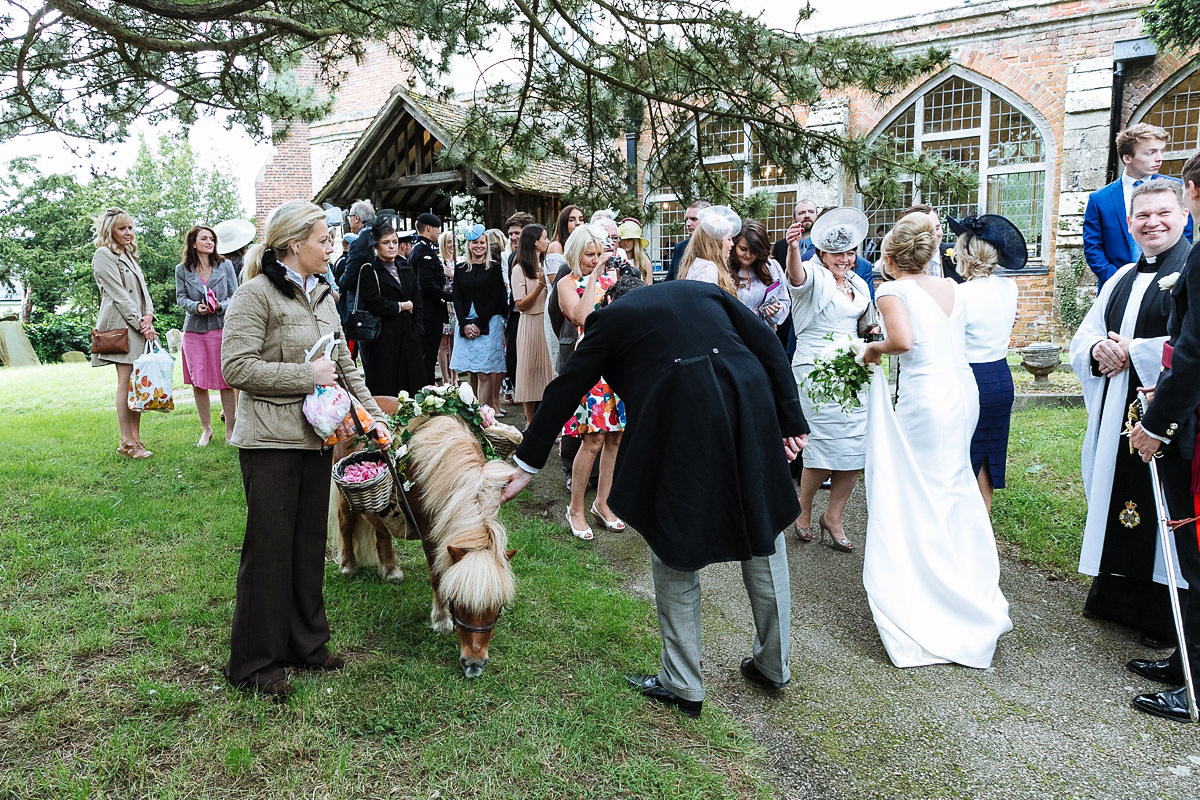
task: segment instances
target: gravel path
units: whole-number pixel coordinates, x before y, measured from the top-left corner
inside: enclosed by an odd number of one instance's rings
[[[1130,658],[1165,657],[1165,651],[1147,651],[1127,630],[1080,616],[1086,592],[1080,584],[1053,579],[1011,558],[1002,558],[1001,587],[1010,601],[1014,630],[1001,638],[992,668],[985,671],[950,665],[903,670],[891,666],[872,621],[861,579],[866,500],[860,483],[846,513],[846,531],[860,549],[849,555],[815,543],[801,544],[788,537],[792,585],[792,681],[784,691],[771,696],[743,679],[737,665],[751,650],[752,618],[737,564],[713,565],[703,570],[706,706],[716,705],[748,727],[768,751],[771,776],[781,798],[1038,798],[1200,798],[1200,727],[1153,718],[1130,708],[1131,696],[1157,687],[1124,670]],[[624,575],[630,592],[653,600],[647,547],[633,530],[620,534],[597,532],[596,547]],[[530,490],[549,519],[560,520],[567,501],[556,461],[531,482]],[[656,662],[628,666],[653,672]],[[818,514],[826,501],[822,491],[815,504]]]

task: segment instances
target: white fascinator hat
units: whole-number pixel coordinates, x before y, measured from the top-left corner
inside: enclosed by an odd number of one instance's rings
[[[699,224],[706,234],[717,240],[735,236],[741,231],[741,218],[732,208],[726,205],[715,205],[700,210],[697,216]]]

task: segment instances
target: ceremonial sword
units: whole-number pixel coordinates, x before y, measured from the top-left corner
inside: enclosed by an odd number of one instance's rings
[[[1200,722],[1200,710],[1197,706],[1196,693],[1190,663],[1176,581],[1176,567],[1170,516],[1157,467],[1161,451],[1148,461],[1156,509],[1158,533],[1168,580],[1170,604],[1177,637],[1189,707],[1189,715],[1193,723]],[[1133,426],[1141,417],[1148,405],[1145,395],[1140,392],[1128,411],[1128,430],[1132,430]],[[1189,591],[1200,591],[1200,587],[1189,587]]]

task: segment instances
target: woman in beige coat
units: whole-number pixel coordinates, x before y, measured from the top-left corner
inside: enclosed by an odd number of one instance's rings
[[[121,208],[111,207],[94,219],[96,249],[92,262],[93,276],[100,290],[101,302],[95,329],[99,331],[128,328],[128,353],[92,354],[92,367],[115,364],[117,376],[115,405],[120,432],[120,442],[117,453],[126,458],[143,459],[152,455],[140,441],[140,412],[131,411],[128,406],[128,394],[134,359],[142,354],[147,340],[158,340],[153,325],[153,308],[144,276],[138,264],[133,219]]]
[[[231,443],[237,447],[247,504],[247,524],[238,573],[229,662],[223,672],[234,685],[283,699],[293,691],[284,669],[335,670],[345,663],[326,649],[329,633],[322,592],[331,460],[318,435],[303,415],[302,402],[318,385],[333,385],[337,374],[375,420],[373,431],[388,436],[383,416],[341,340],[332,360],[319,355],[309,363],[305,352],[325,334],[341,331],[340,319],[330,286],[321,278],[333,249],[323,209],[300,199],[281,205],[268,220],[264,244],[255,245],[246,256],[243,282],[227,306],[222,347],[222,372],[229,385],[241,391]]]

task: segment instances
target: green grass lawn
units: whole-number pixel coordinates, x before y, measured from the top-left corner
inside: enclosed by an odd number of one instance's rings
[[[285,706],[231,689],[218,672],[226,654],[245,509],[235,451],[220,444],[195,448],[199,428],[189,396],[173,414],[144,414],[142,438],[155,455],[145,462],[120,459],[113,403],[114,371],[77,364],[0,371],[0,665],[0,798],[213,797],[743,798],[772,795],[762,777],[763,752],[713,706],[698,723],[646,702],[622,686],[622,672],[656,670],[659,643],[651,608],[621,591],[621,579],[585,544],[575,542],[564,530],[505,507],[518,581],[517,603],[501,617],[485,676],[470,682],[461,675],[455,640],[428,629],[429,587],[417,544],[397,543],[406,582],[394,587],[368,575],[347,581],[327,563],[326,597],[335,650],[349,659],[343,673],[297,677],[298,693]]]
[[[186,389],[174,413],[143,415],[143,439],[156,456],[137,463],[117,457],[113,369],[56,365],[0,372],[0,653],[0,798],[135,797],[215,797],[744,798],[774,794],[762,777],[764,753],[712,704],[698,724],[646,702],[623,688],[621,673],[656,670],[659,643],[652,609],[622,592],[620,579],[589,546],[510,505],[503,512],[517,555],[513,563],[519,581],[516,605],[501,617],[485,676],[470,682],[460,674],[455,640],[428,629],[429,589],[423,560],[415,543],[396,544],[407,580],[395,587],[370,575],[347,581],[327,563],[326,596],[335,650],[348,657],[342,674],[297,677],[298,694],[284,706],[231,689],[218,672],[226,654],[245,509],[235,451],[216,442],[203,450],[193,446],[200,429]],[[1073,575],[1084,509],[1078,463],[1084,416],[1076,409],[1025,411],[1014,416],[1007,489],[997,493],[994,514],[998,536],[1018,546],[1023,558],[1063,575]]]
[[[1031,563],[1065,577],[1079,577],[1076,571],[1086,513],[1086,506],[1081,475],[1080,454],[1086,423],[1086,412],[1079,408],[1028,409],[1013,415],[1009,441],[1006,488],[995,493],[992,515],[997,537],[1017,547],[1017,555]]]

